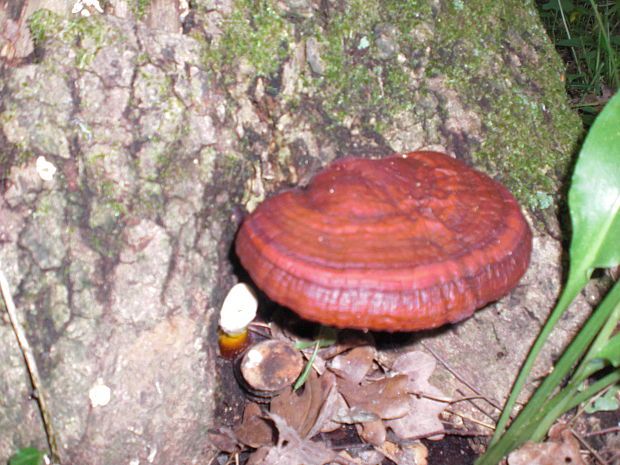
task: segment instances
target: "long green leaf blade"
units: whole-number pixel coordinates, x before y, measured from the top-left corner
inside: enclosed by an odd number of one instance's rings
[[[569,204],[573,227],[573,236],[570,249],[571,268],[585,272],[589,278],[593,268],[601,268],[615,266],[620,263],[620,91],[607,104],[596,119],[582,147],[579,158],[576,164],[569,193]]]
[[[528,427],[528,419],[522,414],[527,410],[542,408],[547,398],[571,368],[581,357],[597,333],[589,332],[583,335],[585,340],[573,345],[576,352],[563,368],[557,367],[546,382],[547,389],[539,389],[521,414],[513,423],[509,431],[504,435],[505,428],[517,398],[542,347],[555,324],[575,297],[587,283],[594,268],[614,266],[620,262],[620,91],[607,104],[595,121],[585,141],[576,164],[569,196],[569,204],[573,226],[573,235],[570,249],[571,261],[567,283],[558,302],[534,344],[519,374],[497,425],[496,432],[486,453],[476,461],[477,465],[494,465],[506,454],[526,440],[532,431],[532,424]],[[531,402],[535,397],[539,398],[537,402]]]
[[[601,358],[607,359],[614,367],[620,367],[620,334],[616,334],[616,335],[606,342],[597,355]]]

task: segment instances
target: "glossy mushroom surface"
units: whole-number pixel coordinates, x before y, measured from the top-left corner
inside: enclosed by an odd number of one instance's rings
[[[339,327],[391,331],[406,331],[432,328],[468,317],[477,309],[507,293],[514,288],[528,266],[532,245],[532,234],[516,200],[504,186],[460,161],[438,152],[414,152],[376,160],[349,158],[334,162],[312,179],[307,187],[288,190],[266,200],[244,219],[236,239],[237,255],[257,286],[276,302],[288,307],[305,319]]]

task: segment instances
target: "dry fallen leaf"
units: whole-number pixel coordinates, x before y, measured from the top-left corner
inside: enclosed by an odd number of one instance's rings
[[[321,399],[320,410],[312,428],[307,432],[307,437],[310,438],[321,432],[326,432],[333,431],[337,428],[331,420],[335,415],[339,408],[344,404],[344,400],[336,388],[336,377],[327,371],[320,379],[323,395]]]
[[[386,421],[386,426],[390,427],[396,435],[403,439],[409,439],[417,437],[425,437],[432,433],[444,430],[443,425],[437,416],[444,410],[446,403],[420,396],[424,395],[436,398],[444,398],[443,393],[437,388],[429,383],[428,379],[434,370],[436,363],[434,358],[430,355],[420,351],[412,351],[399,356],[392,365],[392,370],[407,377],[406,389],[409,394],[406,404],[407,414],[400,418]],[[434,435],[428,439],[441,439],[443,435]]]
[[[361,424],[360,433],[363,439],[377,445],[383,436],[376,423],[376,417],[383,419],[385,427],[390,427],[396,435],[404,439],[429,436],[433,433],[443,432],[443,426],[438,417],[445,407],[445,403],[427,397],[439,398],[444,397],[441,391],[429,383],[428,379],[435,368],[435,358],[423,352],[413,351],[400,355],[393,363],[390,371],[386,374],[379,371],[370,377],[370,373],[376,358],[376,353],[373,347],[365,346],[356,348],[346,353],[335,357],[330,364],[330,369],[338,375],[338,389],[348,404],[349,411],[339,411],[336,420],[341,422]],[[443,435],[435,434],[432,439],[440,439]],[[373,421],[372,425],[365,424]]]
[[[349,462],[356,465],[380,465],[384,461],[385,455],[377,450],[373,449],[359,451],[358,456],[354,457],[350,455],[349,451],[342,451],[338,454]]]
[[[418,441],[408,445],[399,445],[389,441],[386,441],[382,447],[376,448],[380,451],[387,457],[395,463],[399,465],[427,465],[428,450],[424,444]]]
[[[509,465],[563,465],[567,464],[576,465],[585,465],[580,453],[579,443],[570,430],[566,425],[559,425],[550,431],[549,436],[549,440],[541,443],[527,442],[520,448],[510,454],[508,458]]]
[[[286,421],[276,414],[271,413],[266,415],[274,422],[278,432],[278,440],[276,446],[265,446],[261,448],[252,456],[248,462],[249,465],[257,464],[268,465],[323,465],[333,463],[347,463],[344,459],[325,447],[322,443],[312,441],[308,439],[303,439],[296,430],[287,425]]]
[[[220,451],[230,453],[234,451],[239,444],[232,429],[228,427],[220,427],[222,428],[213,429],[208,431],[208,436],[211,443]]]
[[[289,389],[272,400],[270,411],[284,419],[289,426],[293,428],[304,438],[313,436],[322,430],[324,425],[334,416],[337,406],[337,396],[335,376],[328,372],[320,377],[312,370],[302,390],[296,391]]]
[[[373,421],[364,422],[357,425],[357,430],[359,435],[362,440],[375,446],[381,446],[386,440],[386,436],[387,434],[385,426],[381,419],[377,419]]]
[[[363,440],[378,447],[386,446],[386,428],[390,427],[401,438],[406,439],[444,430],[438,416],[446,404],[423,396],[443,397],[441,391],[429,383],[428,379],[435,367],[434,358],[422,352],[412,352],[401,355],[387,369],[377,362],[377,353],[374,347],[366,345],[355,347],[334,357],[328,364],[328,369],[320,376],[312,369],[303,388],[296,392],[289,388],[271,400],[270,413],[263,413],[258,405],[248,405],[242,425],[235,430],[236,439],[240,442],[258,449],[251,455],[249,463],[271,465],[288,464],[321,465],[328,462],[349,463],[343,457],[335,461],[335,452],[309,439],[320,432],[333,431],[343,423],[354,424]],[[409,450],[398,449],[398,463],[402,465],[424,463],[425,459]],[[278,443],[273,444],[273,436],[277,429]]]
[[[343,397],[344,404],[337,412],[333,418],[333,420],[341,424],[347,424],[352,425],[361,423],[370,422],[381,419],[379,415],[370,411],[364,409],[358,406],[348,407]]]
[[[282,394],[273,399],[270,407],[271,413],[264,413],[257,404],[247,404],[242,424],[235,429],[235,437],[239,442],[257,449],[250,457],[248,464],[281,464],[298,462],[279,461],[280,454],[299,453],[300,460],[307,460],[306,453],[320,446],[320,450],[328,450],[324,446],[306,440],[318,434],[332,418],[339,407],[338,399],[340,395],[336,389],[335,375],[329,372],[320,377],[312,370],[302,390],[295,392],[290,388]],[[278,433],[278,444],[274,445],[274,430],[272,423],[276,425]],[[288,438],[293,435],[294,443],[287,438],[283,446],[283,437]],[[324,462],[312,462],[304,461],[306,465]],[[317,460],[325,456],[318,454]]]
[[[372,346],[362,346],[354,348],[345,354],[339,355],[332,359],[329,365],[329,369],[341,378],[346,379],[353,383],[359,383],[365,377],[372,367],[376,351]]]
[[[341,393],[337,389],[333,389],[325,404],[327,404],[324,409],[327,416],[327,412],[331,412],[331,416],[328,417],[321,427],[320,432],[325,433],[334,431],[342,427],[342,423],[350,424],[357,423],[357,421],[346,421],[351,420],[351,416],[349,414],[349,408]]]
[[[345,379],[338,379],[338,388],[350,407],[356,407],[376,414],[379,418],[386,419],[400,418],[408,413],[407,375],[398,375],[391,377],[385,377],[372,381],[367,384],[352,383]]]
[[[240,442],[254,448],[273,443],[273,429],[270,423],[262,418],[263,414],[259,405],[255,403],[248,403],[245,407],[242,424],[234,430],[235,437]]]

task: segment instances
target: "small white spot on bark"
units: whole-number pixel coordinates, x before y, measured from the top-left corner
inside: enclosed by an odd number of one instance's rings
[[[45,156],[39,156],[36,161],[36,168],[37,172],[41,178],[45,181],[52,181],[57,170],[57,169],[53,164],[46,160]]]
[[[104,406],[108,404],[111,399],[111,389],[107,385],[103,384],[103,380],[97,380],[97,382],[93,385],[89,391],[89,397],[91,404],[93,408]]]

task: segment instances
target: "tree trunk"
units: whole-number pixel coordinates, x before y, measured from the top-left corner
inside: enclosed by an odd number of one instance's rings
[[[1,80],[0,137],[3,179],[0,201],[0,265],[9,278],[21,320],[35,352],[59,437],[63,463],[74,465],[208,463],[215,453],[206,436],[207,428],[219,425],[214,405],[228,393],[218,391],[215,318],[226,291],[234,281],[230,251],[240,212],[282,188],[304,182],[325,163],[342,156],[379,156],[424,148],[445,151],[474,165],[507,184],[527,209],[536,233],[532,265],[521,286],[509,297],[455,327],[419,335],[489,395],[501,401],[558,291],[560,246],[554,205],[581,127],[567,106],[559,62],[532,8],[519,1],[424,2],[231,0],[200,2],[192,6],[158,0],[140,12],[140,2],[111,1],[102,15],[93,4],[87,17],[64,2],[55,12],[22,8],[18,15],[2,2],[0,29],[5,61]],[[0,376],[4,401],[0,405],[0,463],[22,446],[47,447],[31,387],[12,328],[4,318],[0,326]],[[111,395],[105,406],[95,394],[107,385]],[[578,319],[568,321],[559,348],[578,323]],[[36,37],[34,53],[16,37]]]

